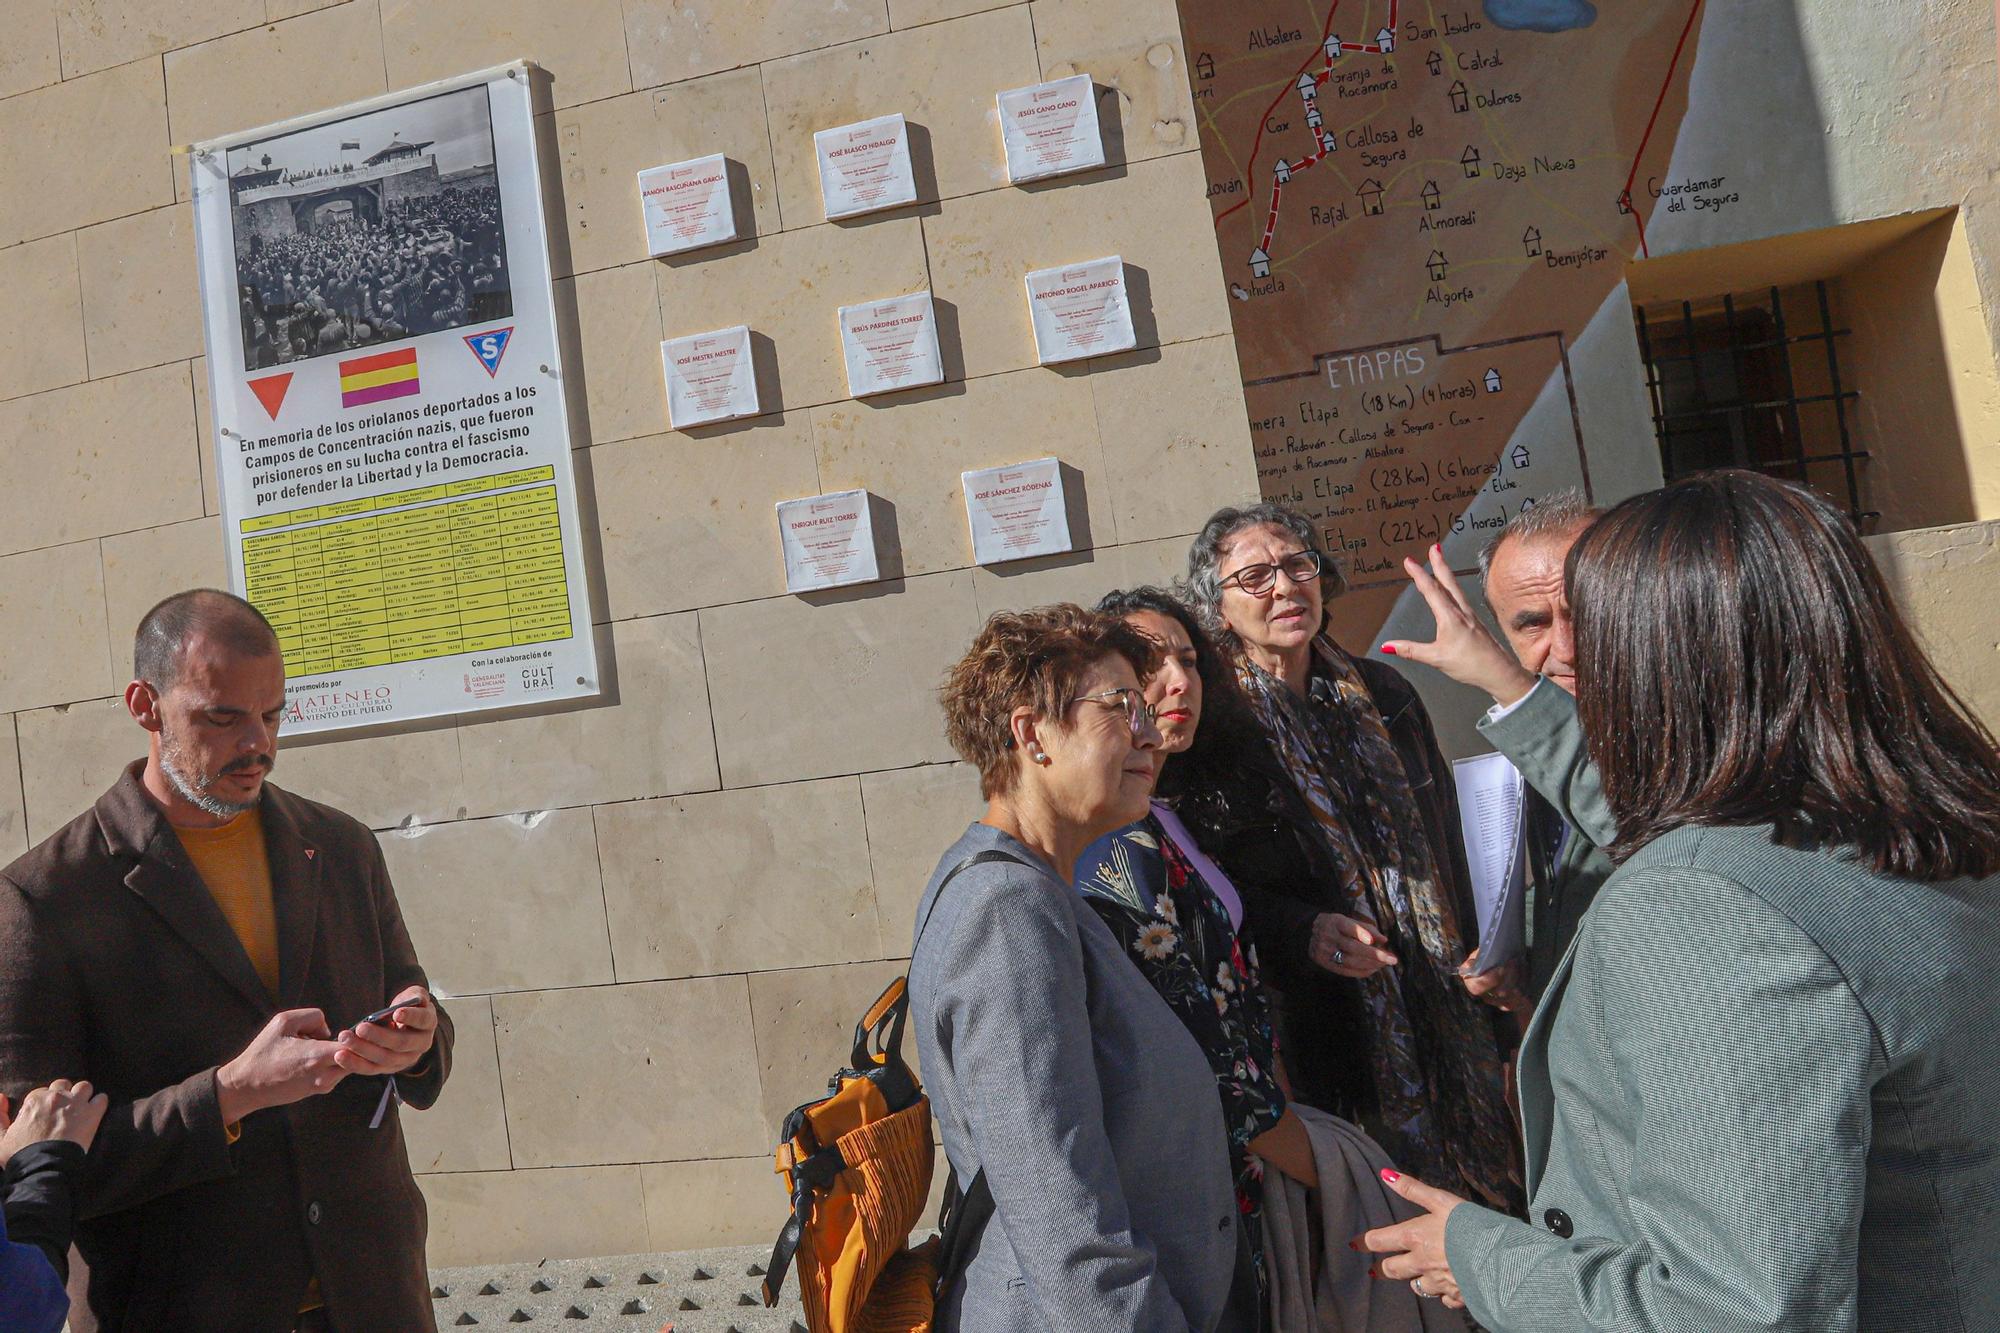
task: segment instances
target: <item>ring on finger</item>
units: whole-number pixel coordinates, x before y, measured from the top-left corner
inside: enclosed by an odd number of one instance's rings
[[[1414,1293],[1421,1298],[1429,1298],[1434,1295],[1424,1288],[1422,1276],[1411,1279],[1411,1287]]]
[[[1338,966],[1343,963],[1345,955],[1342,948],[1337,947],[1332,951],[1331,960],[1334,965]]]

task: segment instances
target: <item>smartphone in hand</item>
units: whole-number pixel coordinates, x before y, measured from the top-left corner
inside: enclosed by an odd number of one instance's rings
[[[401,1009],[422,1006],[425,1002],[422,997],[412,997],[397,1002],[366,1016],[353,1026],[357,1028],[363,1023],[383,1024]]]

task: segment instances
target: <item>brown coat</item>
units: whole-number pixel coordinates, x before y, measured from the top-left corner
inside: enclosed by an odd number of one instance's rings
[[[426,1209],[411,1174],[395,1109],[374,1132],[368,1128],[385,1080],[350,1076],[327,1094],[248,1116],[232,1146],[219,1113],[215,1074],[281,1009],[320,1007],[336,1032],[425,978],[405,929],[374,835],[353,817],[266,785],[261,808],[278,924],[281,994],[269,994],[160,810],[141,788],[136,763],[86,812],[0,873],[0,1088],[12,1096],[58,1077],[88,1078],[111,1099],[81,1183],[70,1289],[74,1332],[277,1333],[289,1329],[313,1275],[338,1330],[433,1330],[425,1263]],[[449,1072],[453,1026],[441,1011],[436,1043],[417,1075],[397,1079],[402,1098],[418,1109],[434,1103]]]

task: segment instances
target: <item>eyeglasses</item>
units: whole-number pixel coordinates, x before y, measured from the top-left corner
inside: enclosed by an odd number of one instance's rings
[[[1244,566],[1219,581],[1219,586],[1225,588],[1233,586],[1252,596],[1263,597],[1272,592],[1276,585],[1277,574],[1281,571],[1296,585],[1316,581],[1323,572],[1323,558],[1319,552],[1307,550],[1290,554],[1278,563],[1260,563]]]
[[[1119,707],[1125,712],[1132,738],[1138,741],[1156,724],[1156,709],[1146,702],[1141,692],[1130,687],[1121,687],[1099,693],[1076,697],[1070,703],[1091,702],[1108,707]]]

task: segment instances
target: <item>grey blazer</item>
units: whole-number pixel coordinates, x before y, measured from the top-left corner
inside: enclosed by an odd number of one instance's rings
[[[1519,1060],[1531,1225],[1466,1204],[1447,1223],[1447,1255],[1473,1315],[1495,1333],[1582,1329],[1730,1333],[1764,1330],[1977,1333],[2000,1328],[2000,916],[2000,878],[1930,884],[1882,877],[1838,853],[1781,848],[1766,828],[1684,828],[1656,839],[1620,867],[1598,896],[1532,1021]],[[1603,831],[1608,817],[1567,695],[1546,685],[1500,724],[1540,728],[1538,789],[1561,792],[1572,821]]]
[[[916,912],[923,929],[910,968],[912,1012],[922,1073],[948,1157],[963,1184],[984,1168],[996,1207],[966,1272],[939,1303],[939,1330],[1002,1331],[1209,1330],[1221,1318],[1234,1272],[1237,1220],[1223,1120],[1211,1070],[1195,1040],[1132,963],[1094,912],[1029,849],[996,829],[976,822],[942,859]],[[987,863],[962,872],[939,899],[939,880],[964,858],[993,848],[1029,864]]]

